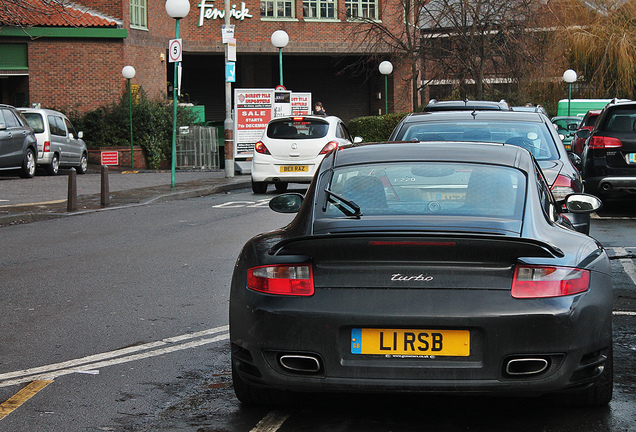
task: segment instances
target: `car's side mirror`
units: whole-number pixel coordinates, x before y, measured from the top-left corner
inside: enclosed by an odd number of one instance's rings
[[[582,129],[576,132],[576,136],[579,138],[585,139],[589,138],[590,134],[590,130],[586,129]]]
[[[78,133],[78,137],[79,139],[83,139],[83,131],[79,131]]]
[[[363,142],[363,138],[358,136],[355,136],[353,142],[356,144],[361,143]]]
[[[596,211],[602,207],[602,201],[598,197],[588,194],[577,193],[568,195],[565,199],[565,205],[567,210],[572,213],[590,213]]]
[[[302,205],[304,198],[302,194],[296,193],[289,193],[285,194],[279,195],[270,200],[269,205],[270,209],[276,212],[281,213],[297,213]]]
[[[6,128],[6,124],[2,123],[0,123],[0,130],[6,130],[7,126]]]

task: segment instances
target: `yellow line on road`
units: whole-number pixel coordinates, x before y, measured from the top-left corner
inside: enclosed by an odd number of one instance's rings
[[[37,380],[32,382],[6,401],[0,405],[0,421],[26,402],[41,390],[54,381],[50,380]]]
[[[62,199],[60,200],[48,201],[44,202],[32,203],[25,203],[15,204],[1,205],[0,208],[7,207],[18,207],[35,206],[40,205],[53,204],[65,202],[68,200],[66,199]]]

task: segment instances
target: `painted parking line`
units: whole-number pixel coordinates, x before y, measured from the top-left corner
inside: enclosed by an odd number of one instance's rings
[[[267,414],[255,427],[250,430],[250,432],[276,432],[282,425],[286,421],[290,414],[278,411],[274,411]]]
[[[37,380],[32,382],[6,401],[0,404],[0,420],[3,419],[25,403],[53,381],[51,380]]]
[[[0,387],[7,387],[37,380],[52,380],[60,376],[76,373],[90,373],[101,368],[116,365],[196,347],[229,339],[228,326],[226,325],[194,333],[177,336],[146,344],[139,345],[54,364],[22,370],[0,374]],[[222,333],[212,337],[206,337],[218,333]]]
[[[620,257],[627,257],[625,258],[618,258],[618,260],[622,266],[625,272],[631,279],[636,286],[636,264],[633,257],[633,252],[636,248],[626,247],[614,247],[612,248],[607,248],[614,251],[615,256]]]

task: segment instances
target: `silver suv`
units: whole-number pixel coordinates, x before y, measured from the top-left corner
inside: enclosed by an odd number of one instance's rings
[[[12,106],[0,104],[0,171],[11,170],[19,170],[21,177],[28,178],[33,177],[36,168],[37,146],[37,142],[32,130],[27,123],[23,116]]]
[[[87,171],[88,163],[88,154],[86,145],[82,139],[83,133],[77,132],[68,118],[60,112],[48,109],[24,108],[19,108],[19,110],[26,119],[30,127],[34,130],[38,145],[37,166],[45,168],[50,175],[57,175],[60,167],[75,167],[78,173],[83,174]]]

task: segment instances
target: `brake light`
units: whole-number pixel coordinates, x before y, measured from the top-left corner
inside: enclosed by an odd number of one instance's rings
[[[258,153],[266,155],[270,155],[271,154],[263,142],[259,141],[255,144],[254,150]]]
[[[45,141],[44,144],[44,152],[50,152],[50,143],[49,141]]]
[[[304,117],[292,117],[292,121],[296,122],[300,122],[304,121]]]
[[[590,282],[590,274],[589,270],[573,268],[550,266],[532,266],[518,265],[516,267],[511,292],[513,298],[544,298],[565,296],[580,293],[588,290]]]
[[[310,264],[296,264],[292,265],[274,265],[249,268],[247,275],[247,287],[253,290],[270,294],[280,295],[303,296],[310,296],[314,294],[314,285],[312,268]]]
[[[339,145],[338,146],[338,142],[334,141],[330,141],[330,142],[326,144],[320,152],[319,154],[325,154],[332,150],[337,149]]]
[[[564,200],[567,195],[574,193],[579,192],[577,187],[573,180],[567,177],[562,175],[558,175],[555,181],[551,187],[551,190],[555,200],[559,201]]]
[[[589,148],[594,149],[618,148],[622,147],[622,143],[619,139],[611,137],[597,136],[591,136],[589,143]]]

